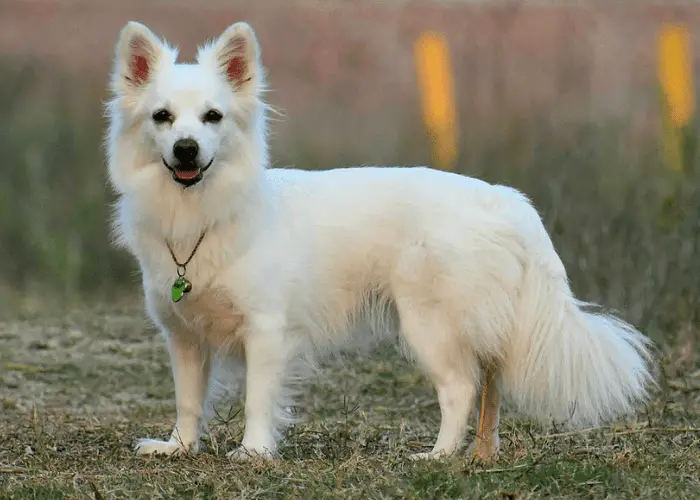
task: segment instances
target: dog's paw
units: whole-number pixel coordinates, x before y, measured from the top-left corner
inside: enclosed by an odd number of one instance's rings
[[[188,446],[178,441],[172,440],[166,441],[151,439],[141,439],[136,442],[135,449],[137,455],[164,455],[168,456],[175,455],[182,455],[197,452],[197,446],[193,444]]]
[[[266,449],[246,448],[240,445],[239,447],[227,453],[227,458],[234,461],[265,460],[270,460],[274,458],[274,454]]]
[[[477,461],[485,463],[490,463],[496,461],[498,457],[500,448],[500,440],[498,436],[493,437],[495,438],[487,439],[475,439],[470,445],[467,450],[467,455],[472,457]]]

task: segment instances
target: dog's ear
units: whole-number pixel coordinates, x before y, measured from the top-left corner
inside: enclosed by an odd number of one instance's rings
[[[260,48],[253,29],[250,25],[244,22],[237,22],[225,30],[214,43],[213,50],[213,56],[220,71],[236,91],[256,91],[260,85],[261,75]]]
[[[164,50],[162,42],[145,25],[131,21],[123,28],[120,34],[116,49],[116,62],[113,83],[115,89],[137,89],[148,83],[152,77],[156,66]]]

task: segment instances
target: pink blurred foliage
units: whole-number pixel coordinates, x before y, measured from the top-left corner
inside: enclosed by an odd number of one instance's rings
[[[266,99],[286,115],[272,128],[279,141],[303,133],[310,147],[337,149],[352,141],[364,141],[390,151],[398,146],[406,130],[421,127],[413,62],[413,43],[422,29],[442,30],[451,46],[462,132],[467,136],[480,134],[487,128],[490,134],[506,133],[512,119],[536,114],[555,124],[590,119],[625,118],[632,134],[656,134],[658,127],[658,92],[656,86],[656,38],[662,22],[683,22],[696,32],[700,25],[700,7],[689,2],[563,1],[559,2],[389,1],[210,0],[197,3],[183,0],[17,0],[2,2],[0,21],[0,54],[35,58],[48,67],[65,69],[84,81],[104,89],[117,35],[127,20],[139,20],[180,48],[183,60],[191,59],[198,43],[219,33],[232,22],[245,19],[255,27],[262,45],[271,90]],[[695,69],[700,52],[695,36]]]

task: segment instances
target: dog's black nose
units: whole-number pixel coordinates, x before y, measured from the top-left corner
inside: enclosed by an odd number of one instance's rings
[[[188,138],[184,139],[180,139],[174,143],[173,152],[174,157],[182,163],[192,163],[197,156],[199,150],[198,143],[193,139]]]

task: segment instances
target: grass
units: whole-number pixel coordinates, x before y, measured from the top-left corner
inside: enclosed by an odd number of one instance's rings
[[[433,389],[414,367],[403,361],[389,345],[370,354],[354,355],[325,364],[319,377],[310,379],[297,407],[303,421],[289,430],[281,448],[281,459],[271,463],[232,463],[224,455],[241,441],[243,426],[239,404],[221,408],[199,455],[176,458],[147,458],[135,456],[131,448],[136,438],[167,436],[174,421],[173,389],[167,357],[161,340],[137,308],[98,308],[56,317],[40,317],[0,324],[0,498],[32,499],[107,498],[515,498],[698,498],[700,491],[700,376],[698,352],[687,352],[682,345],[667,346],[664,367],[667,375],[656,400],[633,419],[615,426],[572,433],[539,428],[506,412],[502,428],[502,455],[494,465],[477,464],[465,453],[440,463],[414,463],[407,458],[410,453],[429,450],[439,427],[439,410]]]

